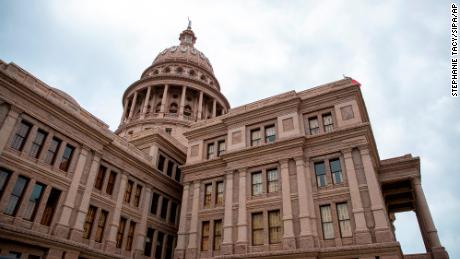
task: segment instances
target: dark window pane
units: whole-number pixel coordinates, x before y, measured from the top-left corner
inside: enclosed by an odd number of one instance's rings
[[[168,206],[169,200],[167,198],[163,197],[162,203],[161,214],[160,213],[161,218],[166,219]]]
[[[61,161],[60,166],[59,164],[59,169],[64,170],[62,171],[67,171],[69,167],[72,157],[74,151],[74,147],[70,145],[66,145]]]
[[[164,169],[165,157],[163,155],[159,155],[158,166],[158,168],[157,166],[158,170],[163,171]]]
[[[153,214],[156,214],[158,208],[158,204],[160,195],[156,193],[153,193],[152,199],[150,212]]]
[[[54,214],[56,208],[60,197],[61,191],[57,189],[53,188],[52,189],[48,198],[45,208],[42,218],[41,223],[43,225],[50,226],[53,218]]]
[[[40,183],[36,183],[33,189],[26,208],[24,214],[24,219],[29,220],[33,220],[35,217],[36,212],[38,208],[43,191],[44,190],[46,186]]]
[[[171,205],[171,210],[169,220],[171,223],[175,224],[176,220],[177,212],[177,208],[178,206],[176,202],[172,202]]]
[[[109,177],[106,189],[106,193],[110,195],[112,195],[116,179],[117,173],[116,173],[112,171],[111,170]]]
[[[144,251],[144,255],[148,257],[150,257],[152,252],[152,248],[154,232],[155,230],[151,228],[148,228],[147,230],[145,244]]]
[[[168,161],[167,174],[170,178],[172,175],[174,164],[172,161]]]
[[[12,148],[17,150],[20,151],[22,150],[25,143],[25,141],[29,133],[32,126],[31,124],[25,121],[22,121],[19,126],[13,138],[11,145]]]
[[[155,255],[155,259],[161,259],[162,257],[162,250],[164,238],[164,233],[163,233],[159,231],[157,237],[156,248]]]
[[[41,130],[38,130],[36,134],[35,138],[32,144],[29,155],[34,158],[38,158],[38,157],[40,154],[45,140],[47,136],[47,133]]]
[[[23,193],[27,184],[29,179],[25,177],[21,176],[19,176],[12,191],[9,201],[4,211],[5,214],[14,216],[16,214],[18,206],[21,201]]]
[[[54,137],[53,138],[49,145],[47,154],[45,158],[45,162],[51,165],[54,164],[55,158],[56,158],[56,154],[58,150],[61,143],[61,140],[58,139]]]

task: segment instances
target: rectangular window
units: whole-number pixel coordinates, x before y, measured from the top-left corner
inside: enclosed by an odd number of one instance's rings
[[[178,204],[176,202],[172,202],[171,205],[171,209],[170,214],[169,221],[174,224],[176,223],[177,212]]]
[[[349,214],[347,203],[339,203],[341,204],[337,204],[337,212],[339,224],[340,229],[341,237],[350,237],[352,236],[352,232],[350,219]]]
[[[104,210],[101,210],[101,213],[100,213],[96,231],[95,241],[101,243],[103,239],[104,232],[108,214],[108,212]]]
[[[201,244],[201,251],[208,251],[209,249],[209,243],[210,227],[210,223],[209,221],[205,221],[203,222],[202,223],[202,227]]]
[[[138,207],[140,202],[140,199],[142,191],[142,186],[138,185],[136,186],[136,190],[134,198],[134,206]]]
[[[330,205],[325,205],[320,207],[320,211],[321,217],[322,227],[324,238],[325,239],[333,239],[334,237],[334,231],[333,226],[331,209]]]
[[[173,251],[173,247],[174,237],[170,235],[167,235],[166,241],[165,254],[165,259],[170,258],[172,258]]]
[[[119,226],[118,228],[116,242],[116,248],[120,248],[122,247],[123,239],[124,234],[126,225],[127,219],[122,217],[123,218],[120,218]]]
[[[213,249],[217,251],[218,251],[221,249],[222,237],[222,220],[215,220],[214,223],[214,230],[213,245]]]
[[[205,185],[204,202],[204,207],[206,208],[210,208],[211,206],[212,198],[212,184],[210,183]]]
[[[95,217],[97,210],[98,209],[94,206],[90,205],[86,216],[83,228],[83,238],[88,239],[89,239],[92,231],[92,228]]]
[[[144,256],[150,257],[152,252],[153,239],[154,233],[155,230],[149,227],[147,230],[145,243],[144,250]]]
[[[18,151],[22,151],[23,148],[27,137],[29,133],[32,126],[31,124],[25,121],[21,121],[21,122],[13,138],[11,145],[12,148],[18,150]]]
[[[151,213],[156,215],[158,208],[158,204],[160,196],[159,194],[155,193],[153,193],[152,198],[150,211]]]
[[[107,168],[101,165],[99,168],[99,170],[96,179],[94,187],[99,190],[101,190],[103,186],[103,184],[105,177]]]
[[[251,146],[256,146],[261,144],[261,134],[260,129],[253,129],[255,130],[251,130],[250,134],[251,140]]]
[[[318,163],[314,163],[314,168],[318,187],[322,187],[326,185],[326,181],[325,168],[324,162],[316,162]]]
[[[46,226],[50,226],[53,218],[54,216],[55,210],[58,204],[61,193],[61,191],[57,189],[53,188],[52,188],[49,195],[41,221],[41,224]]]
[[[174,164],[172,161],[168,161],[167,174],[169,177],[172,177],[173,170]]]
[[[36,183],[33,188],[32,192],[28,201],[24,214],[24,219],[31,221],[33,221],[35,217],[43,192],[46,186],[45,185],[40,183]]]
[[[211,143],[207,145],[207,159],[213,159],[214,157],[214,143]]]
[[[268,213],[269,233],[269,241],[271,244],[275,243],[279,243],[281,240],[281,222],[280,213],[279,209],[274,211],[269,211]]]
[[[225,154],[226,147],[225,145],[225,141],[218,141],[218,151],[217,156],[221,156],[221,155]]]
[[[310,135],[314,135],[319,133],[319,125],[317,117],[311,117],[313,118],[309,118],[308,120]]]
[[[125,250],[127,251],[131,251],[132,249],[132,247],[134,235],[136,224],[135,222],[131,221],[129,227],[128,232],[126,245]]]
[[[342,183],[343,180],[341,167],[340,160],[340,159],[336,158],[338,159],[329,160],[330,167],[332,176],[332,179],[334,184],[338,184]]]
[[[162,203],[162,204],[160,216],[161,218],[166,219],[167,215],[169,199],[168,199],[164,197],[163,196]]]
[[[164,168],[165,158],[164,156],[160,154],[159,157],[158,163],[158,167],[157,167],[159,171],[163,172]]]
[[[254,174],[253,172],[251,176],[252,180],[252,195],[254,196],[262,194],[263,189],[262,182],[262,173],[260,172],[255,172]]]
[[[7,171],[3,170],[5,169],[0,168],[0,199],[2,196],[9,179],[11,173]]]
[[[106,188],[106,193],[110,195],[112,195],[114,189],[117,173],[116,173],[112,171],[111,170],[108,181]]]
[[[74,147],[68,144],[67,144],[64,150],[63,154],[59,167],[59,169],[63,171],[67,171],[68,169],[69,168],[73,153],[75,149]]]
[[[4,213],[8,215],[15,216],[16,213],[20,203],[29,179],[23,176],[19,176],[11,193],[9,201],[4,211]]]
[[[253,245],[263,245],[264,243],[264,234],[263,217],[263,213],[261,212],[259,213],[253,213],[252,216],[252,241]]]
[[[216,192],[216,206],[222,206],[224,201],[224,184],[221,180],[220,182],[217,182],[216,187],[217,185]]]
[[[32,158],[38,158],[40,154],[45,140],[47,136],[47,133],[44,131],[39,129],[37,132],[33,141],[32,144],[29,154]]]
[[[129,204],[131,200],[131,196],[133,188],[134,182],[130,180],[128,180],[128,182],[124,197],[124,202]]]
[[[267,192],[270,193],[274,192],[278,192],[279,188],[279,176],[277,170],[278,169],[271,169],[267,170]]]
[[[176,181],[180,182],[181,176],[181,171],[179,167],[176,167],[176,171],[175,178]]]
[[[45,158],[45,162],[48,164],[53,165],[56,157],[56,154],[58,150],[61,143],[61,140],[57,139],[58,138],[53,137],[48,148],[47,154]]]
[[[274,125],[270,125],[265,127],[265,143],[271,143],[275,141],[276,139],[276,134],[275,127]]]
[[[333,129],[333,122],[332,115],[331,113],[327,113],[322,115],[323,120],[324,132],[331,132]]]
[[[159,231],[157,237],[156,247],[155,254],[155,259],[161,259],[162,257],[162,251],[164,239],[164,233]]]

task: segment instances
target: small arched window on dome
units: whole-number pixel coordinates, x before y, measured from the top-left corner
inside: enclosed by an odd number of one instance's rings
[[[196,73],[192,68],[189,72],[189,75],[193,77],[194,75],[195,77]]]
[[[191,116],[192,112],[192,109],[190,105],[186,105],[184,108],[184,115],[187,116]]]
[[[204,81],[206,81],[206,77],[207,76],[201,75],[200,79]]]
[[[170,67],[166,67],[164,70],[165,73],[170,73],[171,72],[171,68]]]
[[[177,113],[178,105],[175,103],[173,103],[170,105],[169,112],[174,114]]]
[[[177,66],[176,71],[178,74],[182,74],[184,70],[182,67],[178,67]]]
[[[161,110],[161,103],[158,103],[155,108],[155,113],[159,113]]]
[[[155,75],[159,74],[158,68],[157,70],[156,68],[153,72],[154,76]]]

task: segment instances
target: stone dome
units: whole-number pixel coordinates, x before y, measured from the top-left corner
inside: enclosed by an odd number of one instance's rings
[[[194,44],[196,40],[196,37],[189,24],[188,28],[181,33],[179,38],[180,42],[180,45],[167,48],[160,52],[155,59],[152,64],[152,66],[159,65],[168,62],[184,62],[193,64],[204,69],[211,74],[214,74],[212,66],[208,58],[200,51],[195,48]]]

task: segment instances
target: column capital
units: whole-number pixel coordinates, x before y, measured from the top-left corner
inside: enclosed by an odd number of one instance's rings
[[[342,149],[341,152],[343,154],[344,158],[351,158],[352,156],[352,148],[344,148],[346,149]]]
[[[368,147],[366,146],[360,146],[359,149],[361,155],[369,155],[370,153],[370,151]]]
[[[240,174],[241,177],[241,174],[245,174],[247,171],[247,167],[241,167],[243,168],[239,168],[238,171]]]
[[[225,175],[229,176],[227,175],[233,175],[233,174],[235,170],[233,169],[225,169],[224,171]]]
[[[297,156],[295,157],[294,158],[294,159],[296,163],[296,165],[301,165],[305,163],[305,159],[304,156]]]
[[[279,160],[279,161],[281,168],[286,168],[288,167],[288,163],[289,159],[283,159]]]

